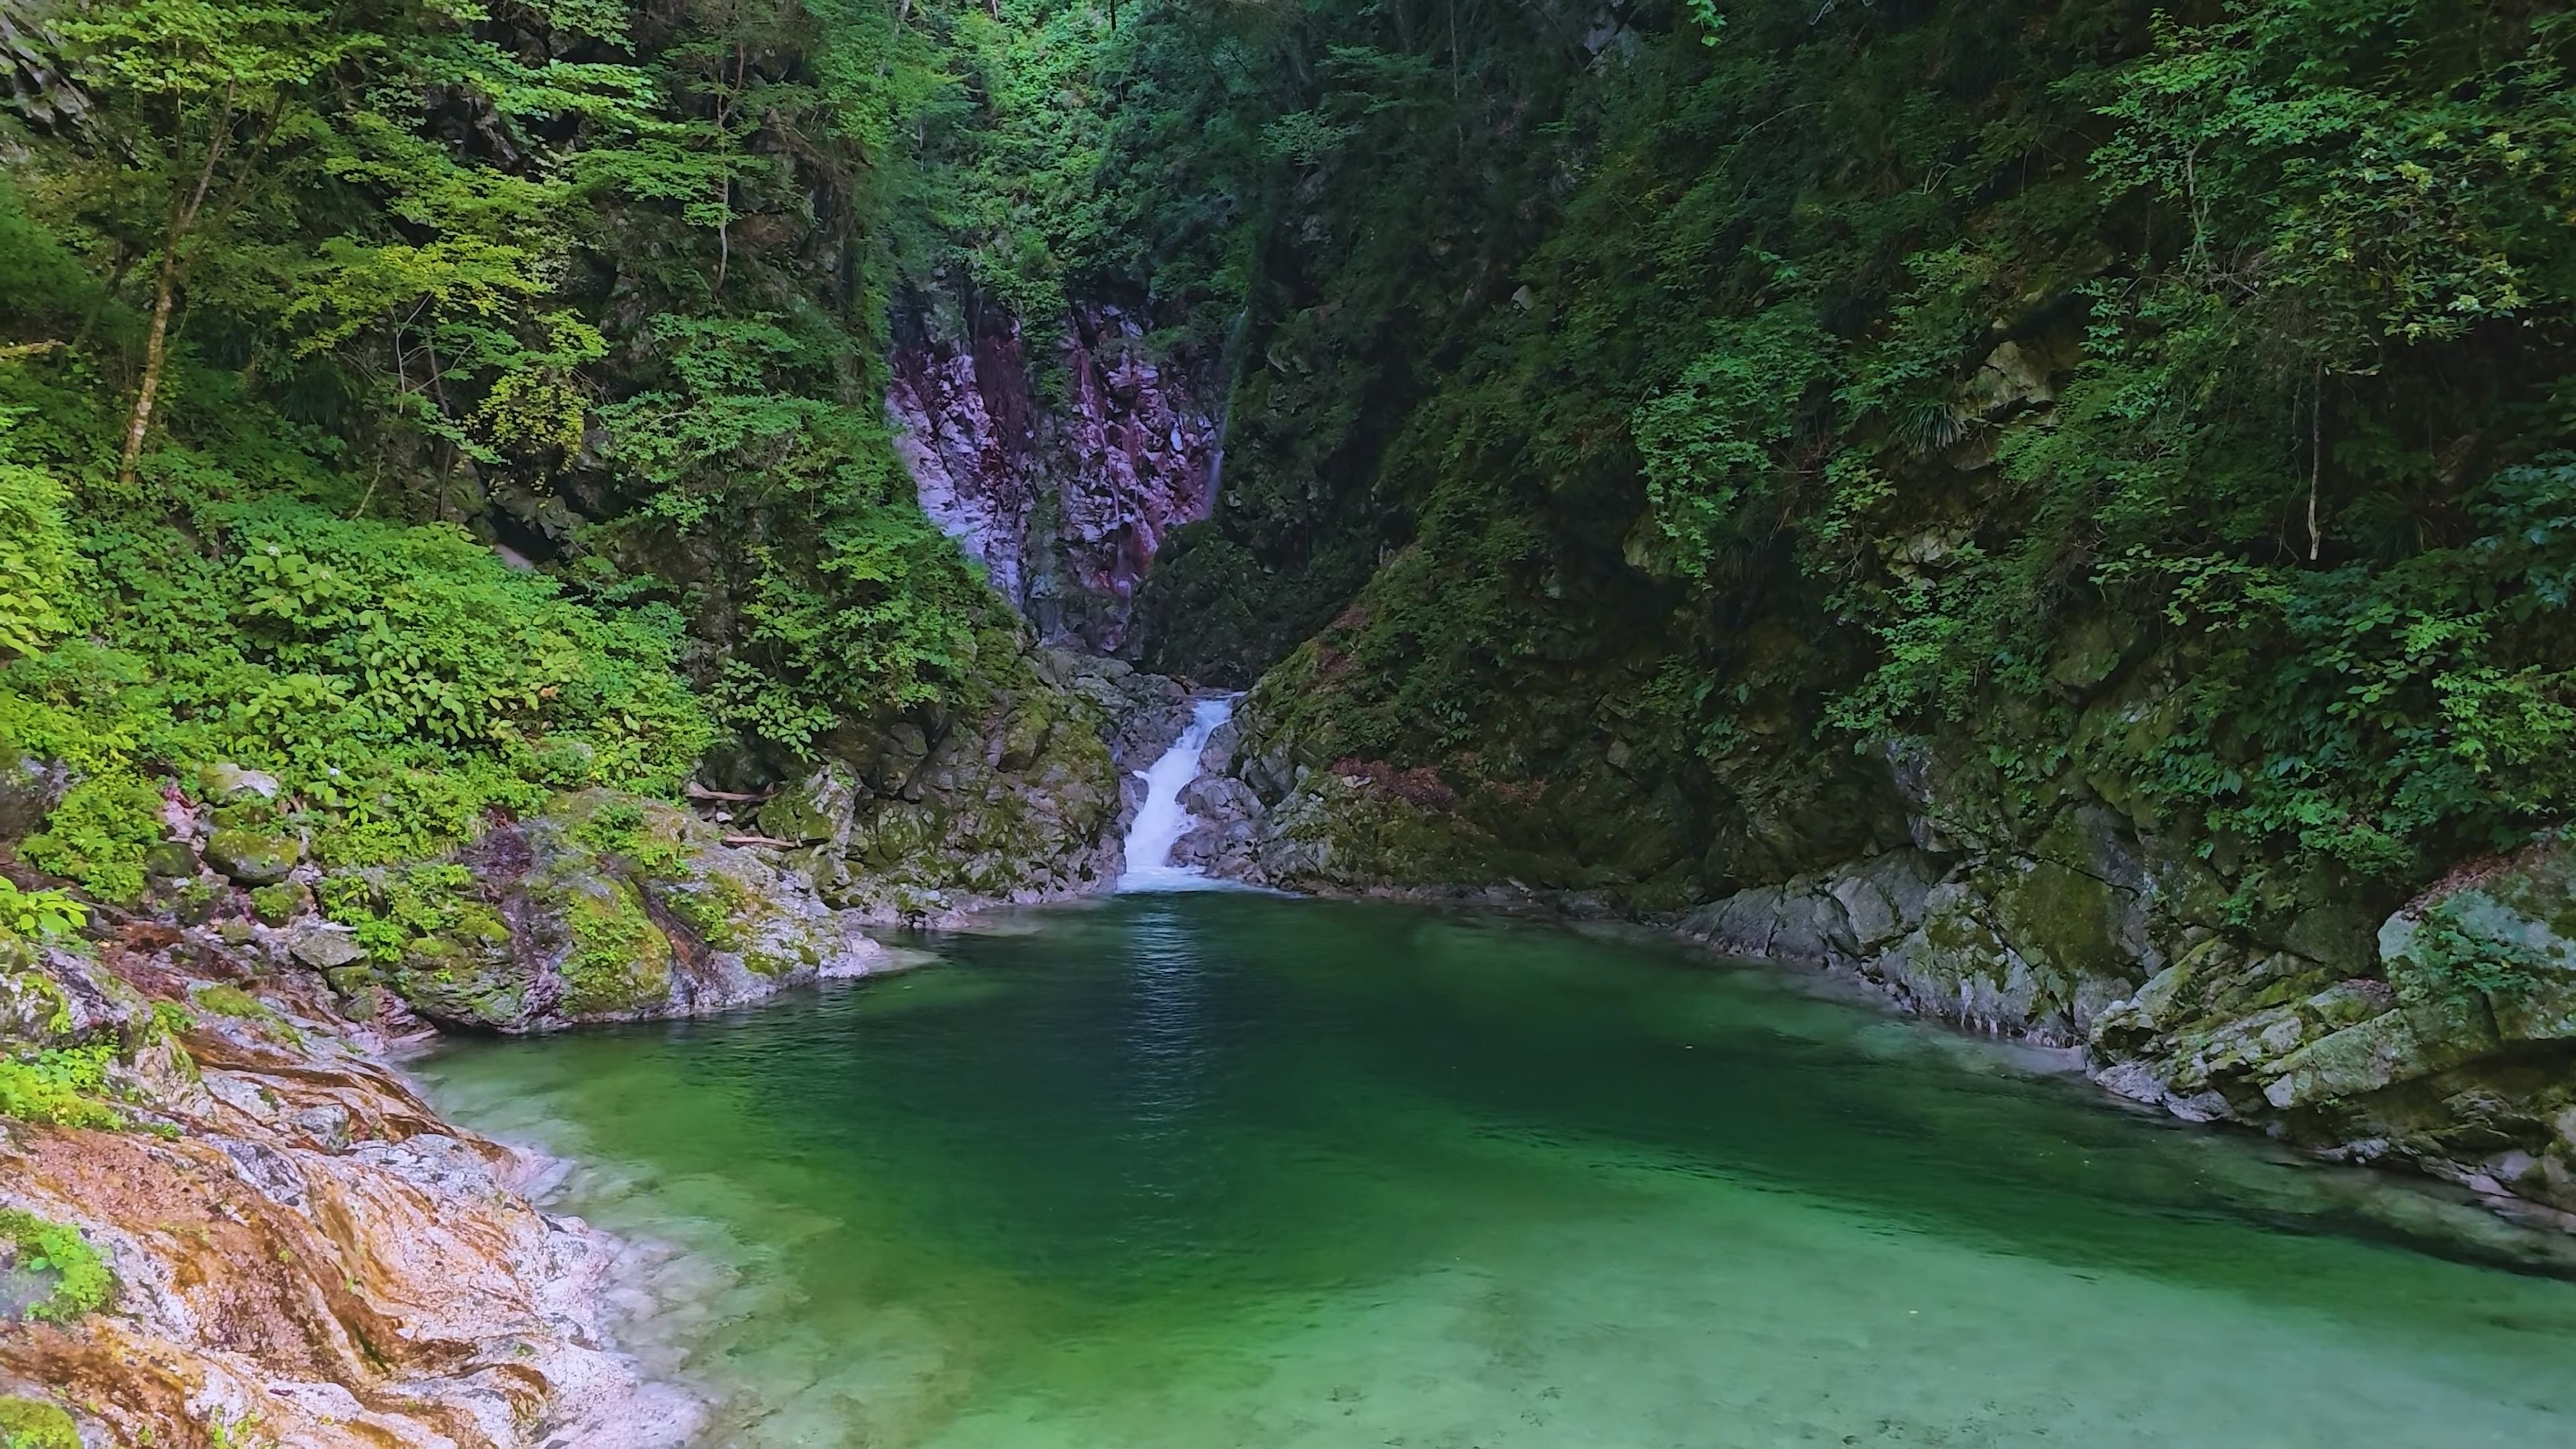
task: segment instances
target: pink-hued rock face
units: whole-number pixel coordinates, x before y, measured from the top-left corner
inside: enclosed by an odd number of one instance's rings
[[[1053,346],[1060,380],[1041,401],[1019,322],[1002,318],[983,327],[966,343],[938,336],[896,347],[887,405],[899,432],[896,443],[928,516],[986,566],[992,582],[1048,639],[1113,651],[1126,641],[1133,594],[1172,527],[1206,517],[1212,505],[1221,438],[1209,366],[1149,356],[1140,319],[1112,304],[1078,308]]]

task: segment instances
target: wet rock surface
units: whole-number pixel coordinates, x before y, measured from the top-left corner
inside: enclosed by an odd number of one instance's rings
[[[696,1429],[701,1410],[687,1392],[653,1383],[611,1348],[607,1301],[620,1247],[577,1221],[542,1212],[523,1190],[543,1165],[442,1121],[385,1062],[385,1023],[350,1019],[318,972],[265,945],[237,949],[212,931],[145,924],[120,929],[93,949],[14,950],[3,964],[12,997],[49,998],[58,1010],[0,1015],[0,1046],[23,1063],[72,1052],[102,1066],[88,1123],[0,1118],[0,1212],[58,1233],[105,1275],[95,1295],[19,1311],[0,1335],[0,1392],[68,1419],[87,1443],[465,1446],[679,1445]]]

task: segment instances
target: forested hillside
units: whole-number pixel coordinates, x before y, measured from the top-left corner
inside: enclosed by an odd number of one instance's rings
[[[79,783],[23,856],[112,899],[135,894],[142,850],[160,836],[158,776],[219,760],[275,772],[312,815],[324,859],[357,864],[421,854],[473,833],[486,808],[527,809],[548,790],[594,781],[671,792],[719,738],[793,757],[845,723],[966,707],[1027,679],[1013,625],[916,508],[883,412],[885,302],[908,268],[928,278],[956,265],[947,196],[922,137],[966,104],[950,60],[971,38],[864,7],[501,8],[139,3],[12,7],[9,165],[0,204],[9,556],[1,704],[7,744],[73,764]]]
[[[1550,781],[1548,828],[1498,827],[1634,882],[1676,873],[1666,899],[1778,875],[1869,843],[1865,754],[1924,739],[2004,807],[2069,783],[2281,872],[2333,867],[2390,904],[2461,856],[2513,843],[2568,805],[2570,504],[2571,126],[2559,6],[2285,4],[1731,5],[1688,15],[1489,12],[1423,41],[1416,77],[1377,75],[1403,38],[1355,27],[1308,108],[1271,123],[1301,202],[1266,233],[1222,515],[1157,582],[1179,614],[1239,609],[1246,643],[1183,628],[1148,649],[1184,668],[1264,663],[1325,620],[1296,707],[1336,754],[1443,765],[1470,779]]]

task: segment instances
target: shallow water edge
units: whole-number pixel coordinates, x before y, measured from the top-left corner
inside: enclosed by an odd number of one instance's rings
[[[725,1018],[459,1050],[424,1065],[438,1095],[468,1122],[578,1157],[569,1201],[615,1231],[668,1238],[711,1266],[685,1292],[644,1295],[664,1336],[646,1359],[721,1396],[713,1443],[1202,1445],[1210,1423],[1244,1444],[1345,1444],[1356,1430],[1417,1442],[1653,1444],[1721,1409],[1743,1416],[1682,1443],[1755,1443],[1889,1422],[1985,1442],[2176,1442],[2170,1403],[2099,1369],[2146,1353],[2219,1383],[2244,1443],[2418,1442],[2370,1435],[2433,1413],[2503,1443],[2558,1421],[2554,1399],[2508,1414],[2492,1394],[2576,1342],[2564,1244],[2380,1177],[2108,1105],[2054,1062],[1862,1008],[1809,978],[1490,917],[1233,894],[1134,898],[1010,915],[941,942],[945,968]],[[1858,1329],[1925,1316],[1943,1324],[1938,1345]],[[2384,1379],[2366,1414],[2329,1385]],[[1815,1373],[1872,1375],[1860,1390]]]

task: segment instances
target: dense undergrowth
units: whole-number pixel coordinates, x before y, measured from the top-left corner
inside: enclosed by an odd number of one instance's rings
[[[122,0],[11,13],[0,172],[0,755],[67,762],[77,783],[19,855],[112,901],[132,898],[169,812],[204,809],[338,866],[423,856],[570,786],[672,792],[715,741],[791,761],[846,724],[974,709],[997,687],[1026,683],[1017,628],[919,511],[888,442],[878,332],[902,252],[934,272],[954,256],[892,223],[895,198],[923,195],[928,128],[963,92],[949,38],[872,7],[726,4],[502,6]],[[251,793],[206,781],[209,765],[253,769],[277,784]]]

